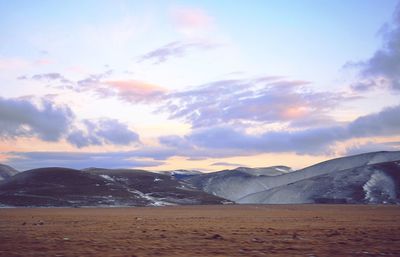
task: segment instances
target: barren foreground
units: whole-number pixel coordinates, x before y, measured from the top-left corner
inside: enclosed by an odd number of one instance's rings
[[[283,205],[277,206],[233,205],[231,206],[195,206],[128,208],[93,208],[71,209],[66,208],[32,209],[0,209],[0,256],[181,256],[400,256],[400,206],[306,205]]]

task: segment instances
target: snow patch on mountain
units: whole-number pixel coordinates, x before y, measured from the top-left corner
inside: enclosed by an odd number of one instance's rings
[[[370,203],[385,203],[392,202],[396,200],[396,186],[392,178],[382,172],[377,170],[373,173],[368,181],[363,185],[363,189],[365,192],[365,199]]]
[[[108,175],[98,175],[101,177],[105,179],[106,180],[113,182],[115,182],[115,179]]]

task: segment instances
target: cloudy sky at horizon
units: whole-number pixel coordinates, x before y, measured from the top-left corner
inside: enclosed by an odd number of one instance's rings
[[[301,1],[213,1],[21,1],[0,0],[0,162],[22,170],[44,166],[126,168],[140,168],[152,170],[193,169],[209,171],[242,166],[253,167],[283,165],[299,168],[339,156],[382,150],[400,150],[400,5],[397,0]]]

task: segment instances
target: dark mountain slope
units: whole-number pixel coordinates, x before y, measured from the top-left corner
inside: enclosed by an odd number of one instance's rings
[[[7,165],[1,164],[0,165],[0,181],[3,180],[7,179],[12,176],[18,173],[19,172],[15,169]]]
[[[177,178],[168,174],[155,173],[141,170],[128,170],[118,169],[114,170],[100,169],[87,169],[86,172],[101,176],[120,185],[130,191],[135,190],[140,192],[145,197],[153,200],[160,205],[167,204],[219,204],[226,200],[219,197],[211,195],[203,191],[194,188],[189,184],[183,181],[175,179]]]
[[[8,206],[153,206],[173,204],[220,204],[226,200],[192,188],[184,183],[179,182],[168,175],[164,175],[140,170],[121,170],[89,169],[84,171],[62,168],[43,168],[26,171],[18,174],[0,183],[0,204]]]
[[[27,171],[16,175],[0,184],[0,203],[5,205],[20,206],[85,206],[108,205],[137,205],[142,206],[151,202],[136,193],[129,192],[119,185],[111,183],[101,177],[77,170],[62,168],[42,168]]]

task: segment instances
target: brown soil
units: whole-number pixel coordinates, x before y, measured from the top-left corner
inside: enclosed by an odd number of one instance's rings
[[[10,257],[17,256],[190,256],[345,256],[400,256],[400,206],[308,205],[232,205],[230,206],[195,206],[128,208],[92,208],[72,209],[68,208],[30,209],[0,209],[0,256]]]

